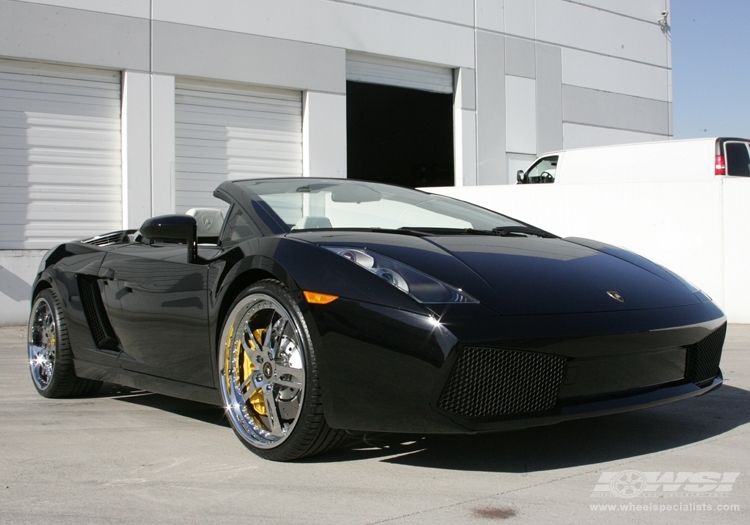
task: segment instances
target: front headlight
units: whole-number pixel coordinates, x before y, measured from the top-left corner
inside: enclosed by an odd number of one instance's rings
[[[425,304],[470,303],[478,303],[478,301],[461,290],[436,279],[404,264],[383,255],[367,250],[357,248],[334,246],[323,246],[327,249],[364,268],[377,275],[397,288],[410,295],[418,301]]]
[[[713,302],[712,298],[700,288],[691,282],[674,272],[663,266],[659,265],[662,269],[671,275],[688,289],[692,293],[698,297],[702,302]]]

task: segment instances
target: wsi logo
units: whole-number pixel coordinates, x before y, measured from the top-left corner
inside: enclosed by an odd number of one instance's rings
[[[631,498],[641,495],[656,495],[653,493],[679,493],[695,495],[712,492],[721,493],[731,492],[734,483],[740,474],[739,472],[643,472],[635,470],[627,470],[619,472],[603,472],[593,490],[592,496],[602,496],[606,493],[621,498]]]

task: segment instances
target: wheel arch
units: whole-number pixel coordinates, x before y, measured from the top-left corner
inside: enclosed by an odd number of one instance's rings
[[[45,279],[40,279],[35,285],[32,291],[31,298],[32,304],[35,297],[42,291],[49,288],[53,288],[51,282]]]
[[[217,318],[216,331],[216,344],[215,351],[217,356],[220,346],[220,341],[222,329],[231,306],[240,293],[248,287],[260,281],[267,279],[273,279],[278,281],[287,286],[286,282],[270,271],[259,268],[250,268],[237,275],[236,277],[228,286],[222,297]]]

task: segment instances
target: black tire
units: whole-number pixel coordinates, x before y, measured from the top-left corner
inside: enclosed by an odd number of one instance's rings
[[[257,282],[241,292],[230,307],[219,342],[218,357],[219,383],[228,419],[238,438],[251,450],[262,458],[277,461],[289,461],[323,453],[337,446],[346,435],[344,431],[330,428],[325,420],[315,352],[306,322],[293,296],[280,282],[270,279]]]
[[[40,395],[49,398],[74,397],[92,395],[101,388],[102,382],[77,377],[74,370],[73,356],[69,340],[66,322],[59,299],[52,289],[48,288],[41,291],[34,297],[28,327],[28,348],[30,371],[33,384]]]

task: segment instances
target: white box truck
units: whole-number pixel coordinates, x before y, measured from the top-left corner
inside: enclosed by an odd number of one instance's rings
[[[546,153],[537,158],[527,170],[517,171],[517,184],[551,183],[566,184],[628,182],[681,181],[710,180],[716,177],[735,176],[750,177],[750,139],[724,137],[676,140],[604,146],[565,150]]]

